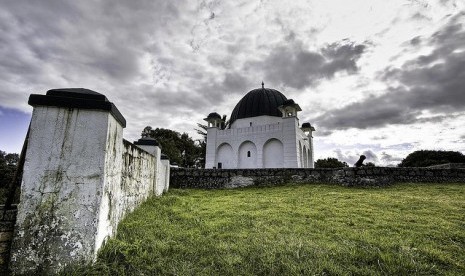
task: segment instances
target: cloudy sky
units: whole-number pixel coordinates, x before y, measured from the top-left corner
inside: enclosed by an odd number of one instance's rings
[[[181,132],[186,132],[198,139],[193,128],[210,112],[230,115],[236,103],[249,91],[259,87],[263,79],[266,87],[274,88],[298,102],[303,110],[299,115],[301,123],[309,122],[318,129],[314,136],[315,158],[336,157],[353,165],[361,153],[367,155],[368,160],[382,166],[396,164],[410,152],[421,149],[465,151],[465,2],[461,0],[411,1],[364,0],[296,1],[70,1],[16,1],[0,0],[0,150],[19,153],[32,109],[27,103],[30,93],[43,94],[49,89],[67,87],[83,87],[105,94],[120,110],[129,123],[123,135],[130,141],[137,139],[145,126],[169,128]]]

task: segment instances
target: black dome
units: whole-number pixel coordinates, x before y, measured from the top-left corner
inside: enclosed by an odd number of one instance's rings
[[[245,118],[260,116],[265,115],[278,117],[282,117],[282,113],[278,109],[287,99],[282,93],[276,90],[267,88],[258,88],[260,89],[255,89],[247,93],[238,103],[233,110],[230,119],[230,125],[232,125],[235,120]]]

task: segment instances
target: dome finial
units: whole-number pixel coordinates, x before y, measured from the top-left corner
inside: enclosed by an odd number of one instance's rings
[[[264,82],[262,80],[262,84],[261,82],[262,85],[262,88],[264,88]]]

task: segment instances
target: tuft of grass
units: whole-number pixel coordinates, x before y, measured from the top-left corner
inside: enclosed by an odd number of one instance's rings
[[[64,275],[299,275],[465,275],[465,184],[410,184],[406,183],[380,189],[367,189],[351,188],[329,185],[291,185],[263,188],[247,188],[231,190],[172,190],[162,197],[149,199],[120,223],[117,236],[109,240],[101,250],[96,264],[65,269]]]

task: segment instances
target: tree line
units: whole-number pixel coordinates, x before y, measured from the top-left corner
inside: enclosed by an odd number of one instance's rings
[[[465,163],[465,155],[460,152],[454,151],[428,150],[419,150],[411,153],[398,164],[397,167],[425,167],[449,163]],[[341,161],[336,158],[328,158],[324,159],[318,159],[315,163],[315,168],[337,168],[350,167],[346,162]],[[377,166],[372,162],[368,162],[363,166],[368,167],[372,167]]]

